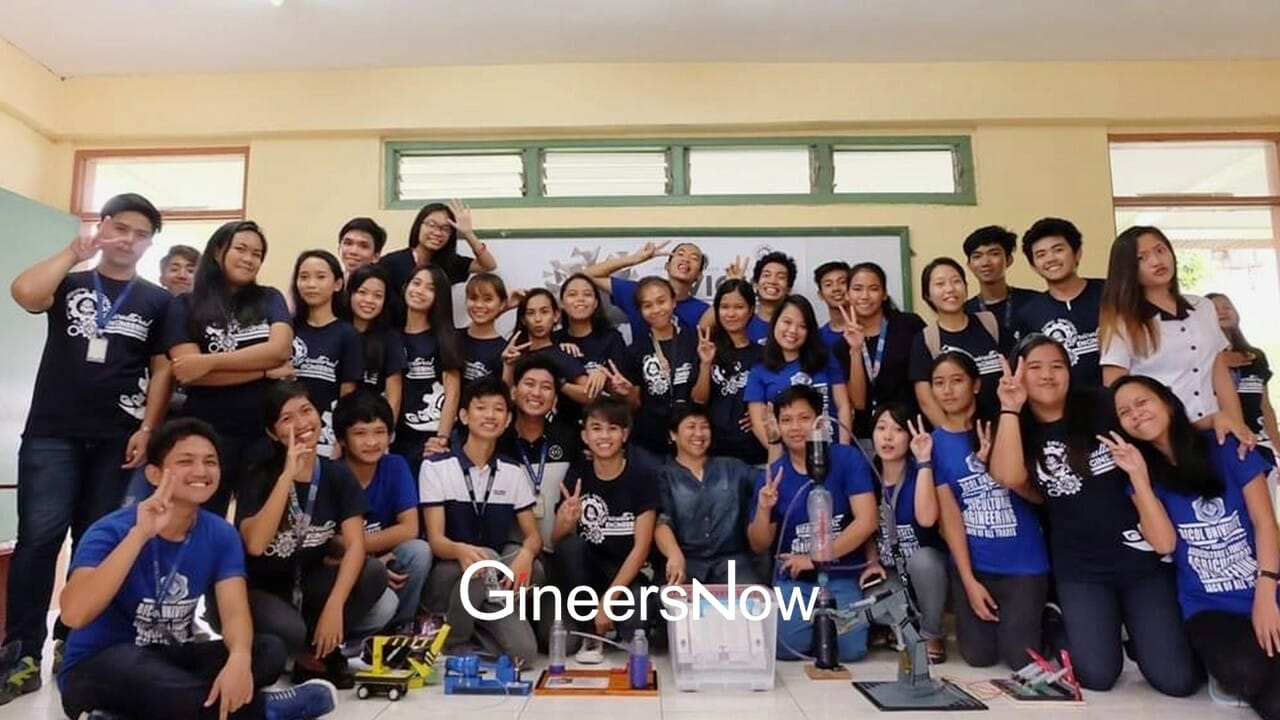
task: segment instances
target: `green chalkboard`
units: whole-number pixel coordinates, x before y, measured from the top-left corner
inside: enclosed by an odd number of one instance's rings
[[[17,523],[16,500],[17,456],[22,431],[30,404],[31,392],[45,339],[46,323],[44,317],[27,313],[8,297],[7,289],[17,275],[34,263],[50,255],[71,241],[80,223],[75,216],[42,204],[0,188],[0,278],[6,291],[0,302],[0,326],[3,330],[4,351],[0,353],[0,544],[16,539]]]

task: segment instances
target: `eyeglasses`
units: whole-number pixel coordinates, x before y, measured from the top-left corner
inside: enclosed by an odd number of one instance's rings
[[[447,224],[439,224],[432,221],[423,222],[422,228],[430,232],[448,232],[451,228],[451,226]]]

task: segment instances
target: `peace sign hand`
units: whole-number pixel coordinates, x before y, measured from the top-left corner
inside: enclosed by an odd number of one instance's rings
[[[169,512],[173,492],[176,484],[171,470],[166,469],[156,490],[151,496],[137,505],[135,527],[142,535],[144,539],[148,540],[162,532],[168,525],[172,518]]]
[[[745,279],[747,266],[747,258],[743,256],[735,256],[734,260],[727,266],[725,275],[726,279]]]
[[[582,480],[578,478],[575,484],[574,493],[569,493],[563,482],[560,485],[562,502],[556,513],[565,521],[571,523],[577,523],[582,516],[581,498],[580,500]]]
[[[1097,440],[1109,449],[1116,464],[1120,468],[1130,476],[1131,481],[1144,482],[1148,480],[1148,470],[1145,459],[1140,450],[1127,441],[1115,431],[1111,431],[1109,436],[1098,435]]]
[[[974,424],[979,441],[979,448],[977,452],[977,457],[984,465],[988,462],[992,448],[992,422],[979,420]]]
[[[766,513],[770,512],[777,504],[779,496],[779,486],[783,476],[783,468],[780,463],[778,468],[771,478],[766,474],[765,482],[759,492],[757,501],[758,511]]]
[[[647,261],[655,257],[669,255],[669,251],[663,249],[671,242],[668,240],[658,244],[651,242],[647,242],[635,253],[635,257],[638,262],[642,262]]]
[[[92,258],[102,246],[103,242],[101,234],[101,229],[90,235],[79,235],[72,241],[68,247],[74,257],[77,264],[85,262]]]
[[[698,326],[698,341],[697,352],[699,359],[703,365],[709,365],[714,361],[716,350],[715,344],[711,338],[711,329]]]
[[[1017,412],[1021,411],[1027,399],[1027,392],[1024,382],[1025,362],[1019,362],[1016,373],[1011,370],[1008,360],[1001,356],[999,358],[1002,369],[1002,376],[998,383],[997,394],[1002,410]]]
[[[635,386],[618,370],[614,361],[610,360],[609,363],[610,393],[619,396],[628,396]]]
[[[844,329],[842,335],[852,352],[860,352],[865,345],[865,334],[859,324],[851,302],[847,307],[843,305],[837,306],[844,323]]]
[[[519,333],[513,335],[501,355],[503,363],[509,365],[513,365],[521,358],[531,345],[531,341],[520,344],[517,344]]]
[[[918,415],[914,426],[911,419],[907,419],[907,428],[911,437],[910,448],[913,455],[918,463],[930,462],[933,445],[932,435],[926,431],[925,422],[922,416]]]

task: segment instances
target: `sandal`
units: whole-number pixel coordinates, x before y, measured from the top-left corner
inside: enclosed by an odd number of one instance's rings
[[[946,653],[945,643],[940,647],[934,647],[926,645],[927,658],[930,665],[936,665],[946,663],[947,659],[947,651]]]

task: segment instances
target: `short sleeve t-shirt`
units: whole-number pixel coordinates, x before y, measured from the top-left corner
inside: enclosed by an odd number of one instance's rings
[[[771,323],[757,315],[752,315],[747,324],[746,333],[749,340],[754,343],[761,345],[765,344],[768,336]]]
[[[462,342],[465,361],[462,380],[464,384],[490,376],[496,376],[501,377],[503,368],[502,355],[509,341],[503,337],[483,338],[475,338],[467,333],[463,333]]]
[[[324,458],[316,458],[318,477],[307,483],[294,482],[291,499],[287,505],[279,527],[262,555],[245,559],[250,587],[266,591],[286,599],[290,598],[295,581],[295,572],[305,574],[321,566],[327,553],[327,545],[334,536],[341,534],[341,523],[352,517],[364,518],[369,509],[365,494],[352,473],[344,464]],[[280,466],[262,466],[251,479],[247,491],[239,496],[237,513],[238,523],[256,515],[269,497],[280,474]],[[303,531],[301,523],[311,496],[311,489],[317,480],[319,484],[310,521]]]
[[[999,378],[1003,372],[1001,364],[1002,350],[997,340],[990,335],[980,321],[968,315],[968,325],[958,333],[939,328],[940,354],[951,351],[957,351],[967,355],[976,362],[981,381],[978,398],[979,416],[988,417],[998,409],[997,391]],[[922,334],[918,334],[914,340],[910,359],[909,378],[912,383],[931,382],[932,364],[934,359],[926,345]]]
[[[60,684],[68,672],[84,660],[104,649],[123,644],[144,646],[187,643],[194,639],[194,621],[199,600],[220,581],[245,576],[245,554],[238,532],[221,517],[200,509],[195,523],[183,541],[173,542],[157,536],[145,544],[114,597],[102,612],[88,624],[70,632],[59,677]],[[96,568],[114,551],[136,524],[137,505],[111,512],[90,526],[78,544],[71,563],[71,573],[81,568]]]
[[[193,336],[188,327],[193,295],[185,294],[173,299],[165,328],[165,344],[170,351],[180,344],[195,343],[202,353],[234,352],[261,344],[269,341],[272,324],[286,324],[292,326],[292,319],[281,293],[273,288],[263,288],[266,311],[265,317],[254,323],[241,324],[235,317],[216,325],[207,325]],[[262,379],[239,385],[218,387],[193,385],[187,387],[187,400],[183,410],[186,415],[205,420],[221,433],[241,437],[259,437],[264,431],[261,408],[263,394],[271,381]]]
[[[1033,480],[1044,494],[1049,546],[1055,577],[1062,580],[1084,582],[1101,582],[1148,576],[1160,570],[1161,560],[1141,535],[1136,508],[1128,497],[1128,475],[1117,466],[1108,448],[1092,439],[1098,434],[1104,434],[1113,429],[1109,420],[1099,417],[1091,434],[1087,477],[1081,477],[1069,463],[1067,422],[1063,420],[1023,429],[1024,442],[1039,449],[1043,460],[1036,462]],[[1083,413],[1102,406],[1101,392],[1083,397],[1078,401]]]
[[[423,507],[443,507],[445,524],[444,533],[450,540],[500,550],[518,530],[517,514],[533,509],[535,501],[528,481],[518,466],[496,457],[489,464],[477,467],[460,451],[443,456],[430,458],[422,464],[419,494]]]
[[[1252,362],[1248,365],[1230,370],[1235,381],[1245,421],[1257,437],[1259,451],[1268,462],[1275,463],[1276,439],[1267,436],[1265,427],[1263,409],[1263,398],[1272,375],[1266,355],[1259,350],[1254,350]]]
[[[674,405],[678,402],[688,401],[697,378],[700,363],[697,353],[697,336],[694,330],[678,330],[672,339],[657,341],[662,353],[660,358],[651,335],[645,334],[637,337],[629,349],[627,364],[622,373],[640,389],[640,405],[633,424],[632,438],[651,452],[663,455],[669,451],[669,422]]]
[[[904,563],[921,547],[945,548],[937,527],[923,527],[917,521],[915,515],[915,497],[917,492],[919,471],[914,461],[910,461],[902,481],[893,486],[880,487],[880,532],[876,542],[881,565],[891,569],[895,567],[897,559],[889,542],[888,510],[892,509],[893,531],[896,536],[898,549]]]
[[[985,464],[977,456],[970,435],[938,429],[933,432],[935,476],[936,485],[948,487],[961,509],[972,569],[995,575],[1039,575],[1049,573],[1049,562],[1045,542],[1035,510],[1029,503],[1008,489],[1001,486],[991,477]]]
[[[1039,293],[1015,309],[1014,322],[1016,337],[1020,338],[1032,333],[1041,333],[1055,339],[1065,347],[1072,362],[1071,374],[1073,388],[1098,388],[1102,386],[1101,372],[1099,364],[1099,343],[1098,330],[1102,290],[1105,282],[1100,279],[1088,279],[1081,293],[1069,301],[1060,301],[1047,292]]]
[[[838,408],[835,398],[836,386],[840,384],[842,393],[845,381],[840,373],[839,365],[830,357],[826,365],[814,373],[804,372],[799,359],[788,362],[777,370],[771,370],[762,362],[757,363],[749,372],[744,392],[745,403],[770,403],[784,390],[793,385],[807,385],[818,391],[822,396],[824,413],[835,423],[838,419]]]
[[[535,500],[533,511],[543,540],[544,551],[549,552],[553,551],[552,534],[555,517],[554,511],[560,499],[560,487],[572,465],[581,459],[582,453],[577,431],[559,421],[545,424],[543,435],[533,442],[527,441],[519,436],[514,427],[510,427],[499,442],[498,453],[502,459],[519,467]]]
[[[291,361],[298,379],[307,389],[312,402],[320,412],[322,419],[322,430],[316,451],[326,457],[330,456],[336,443],[333,427],[332,414],[340,395],[342,383],[359,383],[363,375],[362,341],[358,332],[347,321],[337,320],[322,327],[311,326],[305,322],[295,322]]]
[[[417,484],[406,461],[400,456],[393,454],[386,454],[379,460],[369,486],[363,489],[368,506],[368,511],[365,515],[365,532],[370,533],[387,529],[397,524],[398,516],[407,510],[416,508],[419,504]]]
[[[751,369],[759,363],[763,354],[761,345],[750,343],[742,348],[733,348],[726,361],[714,359],[710,371],[710,394],[706,405],[712,429],[712,454],[737,458],[751,464],[763,464],[768,455],[750,429],[743,429],[742,422],[748,411],[745,390]]]
[[[1014,322],[1018,309],[1042,293],[1024,288],[1009,287],[1008,294],[1005,299],[995,302],[988,303],[979,295],[973,297],[966,301],[964,308],[967,313],[972,314],[982,311],[990,312],[995,316],[1003,336],[1013,337],[1016,333]]]
[[[555,344],[571,343],[577,346],[582,354],[580,361],[586,371],[590,372],[598,368],[608,369],[610,361],[620,369],[624,367],[627,347],[620,333],[616,329],[610,328],[602,331],[594,331],[586,336],[574,337],[563,331],[557,331],[554,340]]]
[[[783,473],[778,489],[778,501],[771,511],[771,520],[780,525],[780,541],[778,552],[805,555],[811,551],[813,529],[808,514],[807,499],[814,486],[806,486],[810,479],[795,468],[789,456],[785,452],[783,457],[773,463],[756,480],[748,523],[758,510],[758,497],[767,477],[772,478],[780,466]],[[854,521],[850,497],[874,492],[869,467],[861,452],[851,447],[833,444],[831,448],[831,471],[824,484],[832,497],[832,536],[836,536]],[[862,549],[858,548],[837,559],[828,574],[832,577],[854,578],[866,561]],[[783,577],[780,570],[775,573],[775,578]]]
[[[404,248],[382,256],[378,263],[388,272],[389,281],[388,294],[400,295],[415,270],[416,264],[412,249]],[[446,262],[442,267],[451,284],[458,284],[466,281],[469,276],[473,258],[463,255],[454,255],[451,261]]]
[[[167,291],[139,277],[133,284],[99,276],[103,295],[95,291],[95,271],[69,273],[56,288],[52,305],[46,312],[47,336],[34,386],[24,437],[111,438],[132,433],[144,417],[151,358],[168,350],[163,338],[170,299]],[[90,340],[97,337],[101,320],[107,320],[101,333],[107,342],[103,362],[89,360]]]
[[[647,327],[635,301],[635,292],[638,285],[637,281],[615,276],[610,278],[610,293],[613,304],[625,313],[631,327],[633,337],[647,332]],[[683,328],[695,328],[710,306],[707,302],[691,295],[681,300],[677,301],[674,314],[678,325]]]
[[[909,379],[909,366],[914,340],[926,323],[914,313],[897,312],[886,315],[882,326],[885,339],[883,353],[878,370],[872,378],[882,331],[877,328],[873,334],[865,336],[864,352],[860,354],[866,377],[871,383],[868,394],[868,409],[854,413],[854,433],[857,438],[871,438],[871,419],[877,406],[898,401],[915,412],[917,401],[913,386]],[[833,353],[841,368],[841,377],[852,378],[850,348],[842,336],[836,343]]]
[[[1152,489],[1164,507],[1176,531],[1176,541],[1173,557],[1176,570],[1179,602],[1185,619],[1204,611],[1217,611],[1246,616],[1251,616],[1256,576],[1258,569],[1255,531],[1244,497],[1244,488],[1256,479],[1264,481],[1269,467],[1256,452],[1249,452],[1243,461],[1239,459],[1237,441],[1231,436],[1221,447],[1211,433],[1206,433],[1206,439],[1211,455],[1211,461],[1224,481],[1224,494],[1218,498],[1192,497],[1170,491],[1152,481]]]
[[[438,340],[433,329],[420,332],[403,334],[406,369],[403,383],[401,413],[397,430],[397,443],[412,438],[423,440],[438,429],[445,401],[444,370],[439,353]]]
[[[591,462],[583,462],[570,469],[564,485],[571,488],[581,481],[581,500],[582,513],[577,530],[587,546],[588,555],[612,566],[621,565],[634,547],[636,523],[645,512],[657,512],[660,504],[657,479],[638,465],[628,462],[619,476],[607,481],[598,477]]]
[[[361,354],[363,365],[362,384],[366,387],[380,393],[385,391],[387,379],[393,376],[403,374],[406,367],[406,361],[403,338],[399,330],[387,329],[381,337],[381,362],[375,367],[368,367],[368,346],[373,340],[368,333],[361,335]]]

